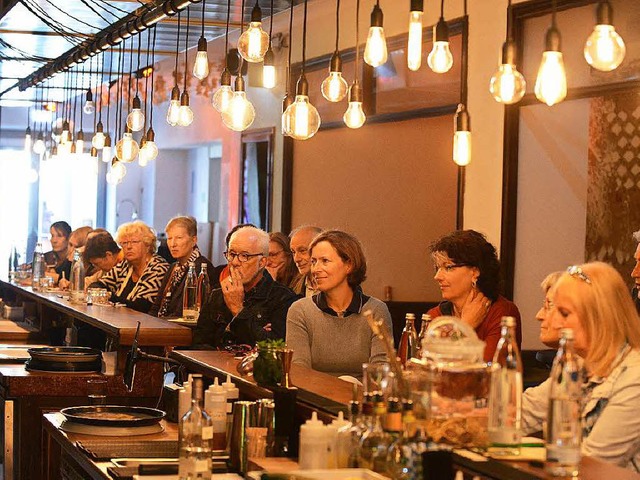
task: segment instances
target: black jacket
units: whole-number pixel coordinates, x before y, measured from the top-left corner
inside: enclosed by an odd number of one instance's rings
[[[287,313],[290,306],[297,298],[294,292],[287,287],[273,280],[265,269],[262,279],[251,291],[245,293],[244,307],[235,318],[225,304],[222,289],[216,289],[211,292],[208,300],[201,310],[197,325],[193,333],[193,345],[200,348],[223,347],[229,344],[246,344],[254,346],[259,340],[285,338]],[[271,324],[270,331],[265,330],[266,324]]]

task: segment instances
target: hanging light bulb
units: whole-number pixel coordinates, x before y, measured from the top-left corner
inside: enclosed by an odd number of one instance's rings
[[[192,72],[194,76],[200,80],[205,79],[209,74],[209,66],[207,48],[207,42],[205,37],[201,36],[198,41],[197,51],[195,61]]]
[[[276,83],[276,78],[275,57],[272,49],[269,47],[264,57],[263,71],[262,80],[262,86],[265,88],[271,89],[275,87]]]
[[[81,155],[84,153],[84,134],[82,130],[80,130],[77,135],[75,143],[76,149],[76,154]]]
[[[97,148],[92,146],[90,150],[90,156],[97,159],[99,154],[99,152]]]
[[[32,136],[30,127],[28,126],[25,131],[24,150],[26,152],[31,152],[32,146]]]
[[[54,144],[51,149],[50,157],[48,157],[52,160],[53,160],[57,159],[58,155],[58,149],[57,145]]]
[[[321,121],[320,116],[316,108],[310,103],[308,95],[308,83],[303,73],[297,82],[296,95],[294,102],[288,107],[284,114],[291,137],[298,140],[305,140],[313,137],[320,127]]]
[[[64,122],[63,120],[62,134],[61,132],[60,142],[61,144],[65,144],[70,141],[69,134],[69,122],[65,120]]]
[[[137,157],[139,150],[139,145],[133,138],[131,130],[127,127],[124,133],[122,138],[116,144],[116,156],[119,161],[125,163],[129,163],[133,161]]]
[[[146,135],[146,141],[144,145],[140,151],[140,157],[144,156],[147,162],[151,161],[157,158],[159,152],[156,144],[155,143],[155,134],[152,128],[149,129]]]
[[[108,132],[105,136],[105,141],[102,150],[102,161],[105,163],[109,163],[112,159],[112,153],[111,138]]]
[[[611,71],[617,68],[624,59],[626,52],[625,44],[621,36],[617,33],[613,24],[613,8],[608,0],[603,0],[598,3],[596,13],[596,25],[592,33],[588,38],[584,47],[584,55],[587,62],[594,68],[601,71]]]
[[[231,86],[231,75],[228,69],[225,67],[221,75],[220,86],[213,95],[212,100],[212,105],[217,111],[221,113],[228,108],[230,102],[233,96],[233,90]]]
[[[251,16],[251,20],[247,29],[241,35],[238,40],[237,47],[239,52],[244,59],[249,62],[254,63],[262,62],[269,45],[269,36],[262,28],[262,14],[257,0],[252,10]]]
[[[336,50],[331,57],[329,74],[323,81],[321,85],[321,91],[324,98],[331,102],[339,102],[345,97],[349,89],[349,87],[342,75],[342,61],[339,52]]]
[[[292,104],[294,100],[293,96],[288,93],[287,92],[283,98],[282,104],[281,127],[281,132],[283,136],[291,136],[291,125],[289,121],[289,117],[285,115],[288,107]]]
[[[453,57],[450,50],[448,26],[442,15],[433,29],[433,47],[427,58],[427,62],[432,71],[436,73],[445,73],[450,70],[453,64]]]
[[[170,103],[166,119],[168,124],[172,126],[176,126],[178,122],[179,117],[180,101],[180,91],[176,84],[172,90]]]
[[[33,147],[33,152],[39,155],[42,155],[45,151],[46,149],[42,132],[40,132],[37,137],[37,140],[34,142]]]
[[[371,14],[371,25],[369,30],[364,53],[364,61],[373,67],[377,67],[382,65],[387,62],[388,53],[383,26],[383,13],[379,6],[379,0],[377,0]]]
[[[551,106],[560,102],[566,97],[567,91],[567,82],[563,59],[563,55],[561,51],[561,37],[554,20],[552,25],[546,33],[545,46],[541,63],[539,68],[534,90],[538,100]]]
[[[178,120],[177,125],[185,127],[191,125],[194,119],[194,115],[192,110],[189,105],[189,96],[186,90],[182,93],[178,115]]]
[[[88,115],[90,115],[94,113],[95,109],[95,105],[93,99],[93,95],[91,89],[87,89],[84,106],[83,107],[83,112]]]
[[[460,166],[465,166],[469,164],[471,160],[472,148],[472,141],[470,129],[470,118],[467,110],[464,104],[460,103],[454,117],[455,130],[453,144],[453,159],[456,164]]]
[[[126,124],[129,129],[135,132],[140,131],[144,127],[145,121],[145,116],[141,109],[141,101],[137,94],[132,103],[132,111],[127,115]]]
[[[514,104],[521,100],[525,93],[526,89],[526,82],[523,75],[517,69],[515,63],[515,44],[512,40],[508,40],[503,44],[502,51],[502,59],[498,71],[491,77],[490,84],[490,92],[497,102],[505,104]]]
[[[423,37],[422,33],[423,29],[423,12],[424,8],[423,4],[423,0],[411,0],[408,36],[407,59],[408,68],[413,71],[416,71],[420,68],[422,60],[422,49]]]
[[[105,140],[104,129],[103,125],[101,121],[99,121],[96,126],[96,131],[92,139],[92,147],[96,148],[97,150],[101,150],[104,146]]]
[[[252,124],[255,118],[255,110],[253,104],[248,100],[246,96],[244,78],[240,75],[235,78],[235,91],[227,109],[221,112],[223,123],[232,130],[237,131],[244,131]]]
[[[349,105],[343,117],[343,121],[349,128],[356,129],[362,127],[366,120],[366,116],[362,107],[363,104],[362,99],[362,89],[359,84],[357,78],[353,83],[349,91]]]
[[[107,174],[107,182],[113,185],[117,185],[117,184],[121,183],[127,172],[127,170],[124,164],[120,162],[114,157],[111,161],[111,170]]]
[[[75,141],[71,141],[70,143],[70,147],[69,152],[71,155],[75,156],[77,152],[77,149]]]

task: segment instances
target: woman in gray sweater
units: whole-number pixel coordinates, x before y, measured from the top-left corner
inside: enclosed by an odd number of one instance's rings
[[[337,230],[330,230],[319,233],[310,244],[311,260],[311,274],[316,282],[319,293],[311,297],[301,299],[294,303],[288,311],[286,340],[288,347],[293,349],[293,363],[337,376],[346,375],[362,378],[362,363],[381,363],[387,361],[383,344],[371,331],[363,312],[370,310],[376,319],[383,319],[388,329],[392,331],[390,314],[387,307],[382,301],[364,294],[360,286],[366,277],[366,260],[360,243],[353,235]]]

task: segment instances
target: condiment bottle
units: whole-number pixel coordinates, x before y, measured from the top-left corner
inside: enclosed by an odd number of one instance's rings
[[[350,438],[348,435],[348,430],[352,423],[345,419],[342,411],[340,411],[337,419],[334,419],[327,427],[328,431],[329,449],[329,455],[327,468],[346,468],[348,460],[348,443]]]
[[[313,411],[312,418],[300,427],[299,469],[323,469],[327,468],[328,460],[328,452],[327,429],[322,422],[317,417],[317,412]]]
[[[226,446],[227,416],[227,392],[225,388],[219,384],[217,376],[212,384],[208,389],[205,396],[205,410],[211,415],[213,431],[213,443],[212,448],[215,450],[224,450]]]

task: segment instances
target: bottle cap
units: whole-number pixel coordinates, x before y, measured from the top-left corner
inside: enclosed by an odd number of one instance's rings
[[[406,320],[411,319],[415,320],[415,314],[413,313],[406,313],[405,318]]]
[[[330,425],[330,426],[334,427],[338,429],[342,428],[350,424],[350,422],[344,418],[344,415],[342,411],[340,411],[337,419],[333,419]]]
[[[209,386],[208,391],[214,394],[219,394],[223,393],[226,394],[226,390],[224,386],[220,384],[218,379],[217,376],[214,380],[214,383]]]
[[[227,379],[226,380],[222,385],[225,389],[227,392],[227,400],[230,400],[239,398],[239,390],[231,380],[231,379],[230,375],[227,375]]]
[[[312,418],[308,420],[300,426],[301,433],[304,431],[306,435],[310,433],[313,434],[320,434],[324,432],[324,425],[322,421],[317,418],[317,412],[314,411],[312,414]]]

